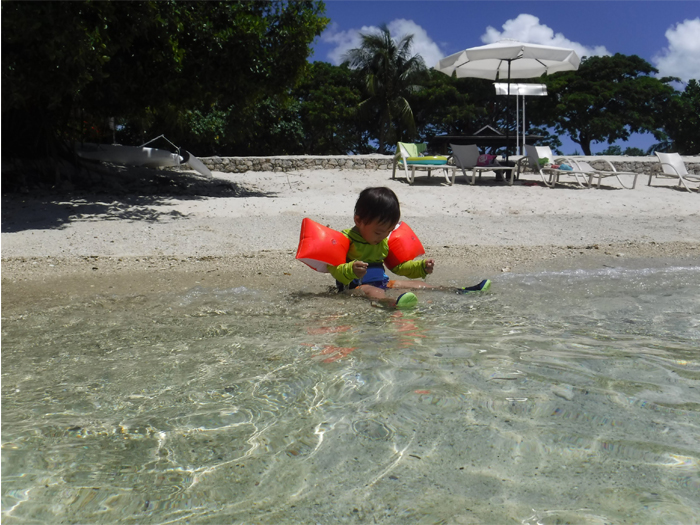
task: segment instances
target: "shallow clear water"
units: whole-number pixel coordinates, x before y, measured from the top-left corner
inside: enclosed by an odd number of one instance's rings
[[[422,293],[420,308],[406,313],[374,308],[365,300],[310,292],[195,289],[184,295],[116,296],[4,317],[2,328],[2,523],[376,523],[697,523],[700,507],[700,267],[501,275],[489,294],[461,296],[440,292]]]

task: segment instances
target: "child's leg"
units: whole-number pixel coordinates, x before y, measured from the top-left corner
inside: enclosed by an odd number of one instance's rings
[[[387,285],[387,288],[400,289],[447,289],[444,287],[436,286],[420,281],[394,280],[390,280]]]
[[[424,282],[418,281],[394,280],[390,280],[387,286],[388,288],[401,289],[428,289],[444,291],[449,291],[459,293],[463,293],[483,291],[487,291],[490,287],[492,281],[485,279],[476,285],[468,287],[451,287],[430,285]]]
[[[354,289],[353,288],[353,293],[359,293],[371,300],[379,302],[387,307],[404,307],[402,303],[397,304],[399,300],[388,297],[384,289],[370,285],[361,285]],[[416,300],[414,294],[401,294],[404,295],[412,295],[412,300],[407,297],[403,300],[408,307],[415,305]],[[399,296],[400,299],[403,296]]]

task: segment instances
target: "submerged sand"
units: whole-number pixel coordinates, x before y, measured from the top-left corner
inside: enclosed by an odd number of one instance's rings
[[[323,290],[334,284],[329,275],[315,272],[294,259],[302,217],[308,217],[336,229],[351,227],[354,203],[360,190],[369,186],[388,186],[396,192],[402,204],[402,217],[420,237],[429,257],[436,259],[436,272],[428,279],[435,284],[472,284],[485,277],[496,280],[501,273],[620,266],[698,265],[700,261],[700,196],[676,188],[671,181],[655,181],[651,188],[641,176],[634,191],[622,189],[614,180],[606,179],[602,189],[545,188],[530,174],[511,187],[497,182],[487,175],[474,187],[460,176],[455,186],[446,185],[444,177],[420,177],[410,186],[403,178],[391,179],[391,171],[317,170],[284,173],[256,172],[229,174],[214,172],[214,180],[202,179],[192,172],[151,172],[128,170],[130,184],[111,183],[107,193],[72,193],[61,196],[16,194],[2,196],[2,299],[4,308],[37,302],[51,303],[102,294],[135,294],[167,290],[178,291],[201,285],[210,288],[239,286]]]

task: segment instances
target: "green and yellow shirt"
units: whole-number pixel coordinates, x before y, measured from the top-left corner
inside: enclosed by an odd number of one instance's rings
[[[328,265],[328,271],[336,280],[345,285],[358,278],[353,272],[352,265],[354,261],[359,260],[368,263],[383,263],[387,256],[389,251],[387,238],[376,245],[369,244],[360,234],[355,228],[341,231],[350,241],[350,246],[346,258],[347,262],[338,266]],[[395,267],[389,269],[395,274],[413,279],[421,278],[425,278],[427,274],[425,271],[425,260],[411,260],[400,264]]]

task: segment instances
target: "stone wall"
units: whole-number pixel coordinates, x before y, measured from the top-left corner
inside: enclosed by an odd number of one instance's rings
[[[282,156],[260,157],[208,157],[200,159],[210,170],[231,173],[241,173],[249,171],[284,172],[305,170],[330,169],[350,169],[377,170],[392,169],[393,156],[383,155],[358,155],[356,156]]]
[[[208,157],[199,159],[211,170],[229,173],[243,173],[249,171],[281,172],[322,169],[326,170],[333,169],[392,170],[393,157],[389,155],[358,155],[356,156],[282,156],[260,157]],[[609,169],[607,163],[603,159],[609,160],[618,171],[629,171],[645,174],[660,173],[660,165],[656,157],[637,157],[615,156],[606,157],[592,156],[588,157],[583,156],[575,158],[587,161],[592,166],[597,169],[605,170]],[[689,173],[700,174],[700,157],[683,157]]]

